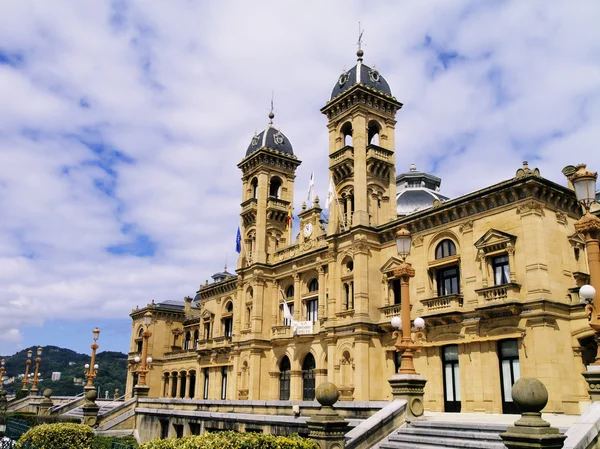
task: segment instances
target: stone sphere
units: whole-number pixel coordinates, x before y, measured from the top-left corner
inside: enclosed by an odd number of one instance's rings
[[[51,396],[53,392],[51,389],[47,388],[43,391],[43,395],[44,397],[49,399]]]
[[[316,389],[316,398],[319,403],[323,406],[331,406],[335,404],[339,398],[340,394],[338,389],[335,384],[330,382],[326,382],[319,385]]]
[[[94,402],[97,398],[98,397],[96,389],[90,389],[85,392],[85,398],[90,401]]]
[[[512,388],[512,396],[513,400],[521,412],[540,412],[546,405],[548,401],[548,391],[542,382],[536,378],[524,377],[516,381]]]

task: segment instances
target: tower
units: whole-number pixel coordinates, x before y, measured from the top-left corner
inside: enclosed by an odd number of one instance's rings
[[[286,232],[286,221],[293,202],[293,189],[296,169],[301,163],[294,154],[291,143],[287,137],[273,125],[274,114],[271,110],[269,114],[269,124],[265,130],[253,136],[244,158],[238,165],[242,172],[242,180],[243,184],[241,210],[242,228],[242,249],[239,267],[250,265],[256,263],[268,263],[275,249],[290,243],[292,231]]]
[[[394,133],[396,111],[403,106],[392,95],[388,83],[378,71],[363,64],[363,52],[359,47],[357,64],[349,70],[342,73],[332,91],[331,98],[320,111],[328,117],[329,141],[329,167],[337,195],[337,202],[331,204],[328,231],[329,235],[355,226],[376,226],[387,222],[396,218],[395,152]]]

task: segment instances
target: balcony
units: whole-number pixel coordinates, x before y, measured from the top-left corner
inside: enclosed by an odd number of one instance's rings
[[[393,155],[392,151],[385,149],[376,145],[368,145],[367,148],[367,162],[370,159],[377,159],[384,162],[391,163]]]
[[[451,294],[453,295],[448,295],[421,300],[424,307],[423,317],[442,314],[462,312],[463,303],[463,296],[459,294]]]
[[[278,326],[273,326],[272,329],[272,340],[278,340],[290,338],[293,336],[293,332],[290,326],[285,326],[282,325]]]
[[[289,210],[290,202],[282,200],[278,198],[274,197],[269,197],[267,200],[267,218],[283,222],[285,221]]]
[[[242,218],[244,222],[244,225],[248,226],[256,221],[257,207],[257,198],[250,198],[241,204],[242,209],[241,214]]]
[[[498,303],[509,303],[520,302],[519,293],[521,288],[520,284],[512,283],[493,286],[475,290],[479,297],[479,302],[480,306],[494,305]]]
[[[330,169],[334,176],[334,179],[336,183],[344,179],[353,175],[354,169],[354,147],[347,146],[330,155]]]
[[[389,177],[390,171],[394,170],[393,157],[393,152],[375,145],[369,145],[367,148],[367,167],[368,173],[385,179]]]
[[[395,305],[386,306],[378,309],[381,313],[381,317],[380,322],[389,322],[392,318],[396,316],[400,316],[401,312],[401,304],[393,304]]]

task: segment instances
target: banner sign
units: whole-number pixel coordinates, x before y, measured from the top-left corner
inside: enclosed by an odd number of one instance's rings
[[[299,335],[304,335],[313,334],[313,322],[311,321],[300,321],[296,323],[296,334]]]

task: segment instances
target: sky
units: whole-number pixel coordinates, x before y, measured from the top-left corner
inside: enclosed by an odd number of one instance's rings
[[[152,301],[183,300],[227,263],[231,272],[236,265],[235,241],[241,202],[241,172],[237,168],[255,132],[265,128],[273,91],[275,123],[290,140],[302,164],[297,171],[294,208],[299,212],[313,169],[317,194],[324,198],[327,190],[328,138],[325,118],[318,110],[324,106],[341,72],[355,65],[359,20],[364,31],[364,64],[376,67],[404,107],[398,113],[396,131],[397,172],[406,171],[411,163],[442,178],[442,193],[452,198],[512,177],[525,159],[552,181],[565,184],[561,168],[584,162],[593,170],[600,170],[600,1],[518,1],[347,1],[130,1],[4,0],[0,6],[0,354],[8,355],[30,345],[57,345],[88,352],[94,326],[101,327],[100,350],[128,351],[132,309]]]

